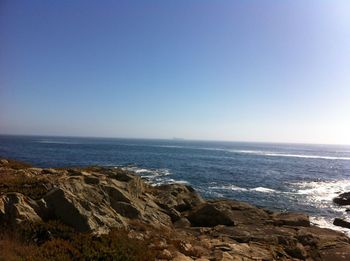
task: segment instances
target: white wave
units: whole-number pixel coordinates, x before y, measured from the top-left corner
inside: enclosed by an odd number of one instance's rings
[[[125,167],[120,167],[124,170],[131,171],[145,179],[147,182],[153,186],[157,186],[165,184],[171,184],[175,183],[180,184],[189,184],[189,182],[184,180],[177,180],[167,177],[171,175],[171,174],[170,170],[164,168],[162,169],[150,169],[142,168],[135,166],[127,166]]]
[[[131,166],[127,167],[122,167],[122,169],[137,173],[139,174],[140,173],[147,173],[152,172],[151,170],[147,169],[139,168],[134,166]]]
[[[289,193],[293,194],[308,206],[310,206],[320,210],[324,208],[327,217],[324,216],[310,217],[310,222],[318,226],[331,229],[341,231],[349,235],[350,235],[350,230],[337,226],[333,225],[333,221],[335,217],[345,218],[346,214],[346,207],[342,206],[338,206],[333,203],[333,198],[337,196],[341,193],[346,192],[350,190],[350,180],[339,180],[335,181],[321,181],[301,182],[291,183],[290,186],[293,190]]]
[[[296,194],[305,195],[306,199],[313,202],[318,203],[326,202],[331,203],[333,198],[343,192],[348,192],[350,189],[350,180],[339,180],[335,181],[320,181],[302,182],[292,183],[291,185],[294,189]]]
[[[343,157],[329,156],[317,155],[297,154],[288,154],[271,152],[267,151],[247,150],[227,150],[234,153],[250,154],[263,156],[276,157],[290,157],[297,158],[316,159],[336,160],[350,160],[350,157]]]
[[[277,192],[276,190],[268,188],[262,187],[258,187],[256,188],[255,188],[249,190],[265,193],[273,193]]]
[[[146,177],[150,177],[167,176],[171,174],[169,170],[167,169],[152,169],[140,168],[136,166],[125,166],[127,167],[122,167],[123,170],[125,170],[133,172],[137,174],[141,174],[141,173]]]
[[[342,157],[328,156],[310,155],[306,155],[288,154],[282,154],[270,153],[265,154],[268,156],[279,157],[289,157],[302,158],[319,159],[336,160],[350,160],[350,157]]]
[[[190,183],[184,180],[180,180],[168,179],[160,179],[152,182],[151,181],[151,185],[154,186],[158,186],[168,184],[188,184]]]
[[[339,206],[333,203],[333,199],[341,193],[346,192],[350,190],[350,180],[339,180],[337,181],[320,181],[304,182],[294,183],[290,184],[293,190],[294,195],[302,200],[302,202],[308,206],[310,206],[320,210],[324,209],[329,217],[325,218],[320,217],[314,218],[314,222],[318,225],[324,227],[328,227],[334,229],[341,230],[338,226],[333,226],[332,222],[335,217],[344,217],[346,209],[346,206]]]
[[[236,191],[249,192],[253,192],[270,193],[282,193],[282,192],[269,188],[264,187],[248,188],[244,188],[234,185],[224,185],[222,186],[213,186],[209,187],[209,189],[218,190],[227,190]]]
[[[340,231],[350,236],[350,230],[348,229],[333,225],[333,222],[331,218],[320,217],[316,217],[310,216],[310,223],[317,226],[322,228],[326,228],[338,231]]]
[[[248,191],[248,189],[240,187],[233,185],[225,185],[221,186],[210,186],[209,189],[220,190],[225,190],[240,191]]]

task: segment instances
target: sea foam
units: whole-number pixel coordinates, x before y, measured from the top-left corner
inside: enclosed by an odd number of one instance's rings
[[[167,177],[171,175],[171,173],[169,169],[164,169],[166,168],[160,169],[153,169],[141,168],[137,166],[131,165],[127,165],[129,166],[121,166],[122,169],[125,170],[133,172],[143,178],[149,183],[153,186],[157,186],[165,184],[175,184],[173,183],[182,184],[189,184],[189,182],[184,180],[177,180]]]
[[[274,189],[264,187],[246,188],[241,187],[234,185],[230,184],[232,185],[213,186],[210,186],[209,189],[216,190],[228,190],[235,191],[248,192],[252,192],[269,193],[283,193],[280,191],[278,191]]]
[[[350,160],[350,157],[332,156],[315,155],[299,154],[288,154],[272,152],[267,151],[247,150],[227,150],[233,153],[244,154],[251,154],[260,156],[279,157],[288,157],[297,158],[316,159],[336,160]]]

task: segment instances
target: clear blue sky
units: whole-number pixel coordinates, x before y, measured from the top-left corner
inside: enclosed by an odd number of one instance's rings
[[[156,138],[168,138],[177,137],[196,139],[322,143],[350,143],[350,1],[303,0],[283,1],[244,0],[240,1],[179,0],[175,1],[105,1],[1,0],[0,5],[0,134],[22,134]]]

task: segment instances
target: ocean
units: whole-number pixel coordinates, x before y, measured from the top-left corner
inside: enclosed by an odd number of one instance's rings
[[[333,226],[332,222],[335,217],[349,218],[345,207],[339,207],[332,203],[332,198],[342,192],[350,191],[350,146],[285,144],[233,142],[170,140],[155,140],[133,139],[57,137],[23,136],[0,136],[0,157],[15,159],[28,162],[40,167],[57,167],[98,165],[125,168],[143,177],[153,185],[177,182],[192,185],[204,198],[229,198],[243,201],[272,210],[304,212],[310,216],[312,222],[320,226],[341,230],[341,228]],[[342,230],[349,234],[349,230]]]

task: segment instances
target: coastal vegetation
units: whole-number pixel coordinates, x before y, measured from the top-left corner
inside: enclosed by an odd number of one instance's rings
[[[156,256],[154,250],[148,248],[149,242],[147,241],[128,237],[128,232],[122,229],[113,229],[107,234],[96,236],[90,233],[80,233],[69,227],[58,222],[36,223],[31,223],[25,222],[14,228],[1,231],[0,240],[0,260],[58,260],[106,260],[129,261],[139,260],[142,261],[154,260]]]

